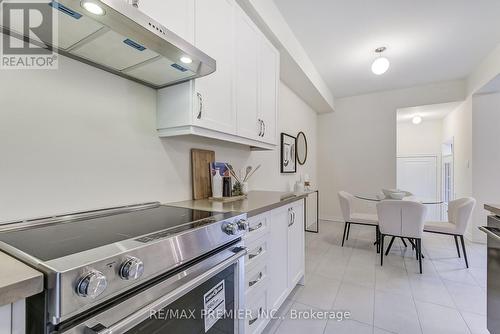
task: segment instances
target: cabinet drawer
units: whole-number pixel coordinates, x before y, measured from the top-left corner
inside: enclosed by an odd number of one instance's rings
[[[251,298],[247,300],[247,309],[246,307],[248,313],[245,318],[245,334],[257,334],[261,333],[267,324],[269,319],[267,319],[266,314],[268,311],[268,296],[267,289],[260,289],[262,290],[255,294]]]
[[[247,242],[246,245],[248,251],[245,260],[245,268],[251,268],[264,262],[267,262],[268,252],[268,241],[269,239],[267,235],[265,235],[260,238],[251,242]]]
[[[260,265],[245,270],[245,292],[247,296],[255,294],[255,291],[259,290],[264,287],[267,287],[268,275],[267,265],[265,262]]]
[[[248,218],[249,225],[249,229],[245,236],[246,243],[249,243],[255,240],[268,233],[269,229],[269,218],[267,214],[262,214]]]

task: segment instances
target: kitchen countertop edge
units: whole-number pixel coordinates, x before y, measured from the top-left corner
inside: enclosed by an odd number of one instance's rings
[[[44,283],[43,274],[28,266],[3,252],[0,252],[0,262],[3,268],[12,275],[7,276],[3,274],[0,278],[0,306],[2,306],[10,304],[42,292]]]
[[[500,216],[500,204],[485,204],[484,207],[487,211],[489,211],[498,216]]]
[[[231,212],[246,213],[249,218],[260,214],[303,199],[309,195],[309,193],[297,193],[273,191],[251,191],[246,199],[240,201],[223,203],[206,199],[181,201],[179,202],[165,203],[165,205],[171,206],[182,207],[191,209],[218,212]],[[269,200],[261,200],[267,196]],[[257,196],[260,200],[254,200]],[[251,202],[258,202],[257,204]]]

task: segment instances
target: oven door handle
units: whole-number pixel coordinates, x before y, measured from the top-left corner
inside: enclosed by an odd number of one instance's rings
[[[85,327],[84,334],[112,334],[124,332],[132,328],[146,319],[150,316],[152,310],[160,310],[188,292],[215,274],[248,253],[246,248],[242,248],[233,255],[182,286],[172,291],[163,297],[158,299],[137,311],[133,313],[129,316],[115,323],[108,327],[99,324],[91,328]]]

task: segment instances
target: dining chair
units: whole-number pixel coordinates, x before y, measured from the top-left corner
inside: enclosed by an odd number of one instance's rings
[[[343,217],[345,223],[342,242],[342,248],[344,245],[345,240],[348,240],[350,229],[351,224],[374,226],[376,229],[376,238],[377,252],[379,252],[379,242],[378,238],[379,234],[378,225],[378,220],[377,215],[373,214],[361,213],[353,213],[352,206],[353,201],[355,197],[351,194],[341,190],[338,194],[341,209]]]
[[[460,239],[466,267],[469,268],[464,238],[465,231],[470,220],[476,203],[475,198],[467,197],[451,201],[448,204],[448,221],[433,221],[425,223],[424,230],[426,232],[449,235],[454,237],[456,247],[459,259],[461,256],[458,241],[458,237]]]
[[[379,233],[381,261],[381,266],[383,265],[384,251],[384,238],[387,236],[392,236],[388,249],[389,251],[393,241],[396,237],[405,238],[415,241],[416,257],[419,261],[420,273],[422,273],[422,239],[425,217],[427,209],[423,204],[412,201],[390,200],[385,200],[377,203],[377,210],[379,221]]]

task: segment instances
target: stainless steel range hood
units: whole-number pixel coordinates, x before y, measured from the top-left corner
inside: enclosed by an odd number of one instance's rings
[[[154,88],[160,88],[210,74],[216,70],[216,61],[131,5],[125,0],[58,0],[46,3],[52,8],[53,15],[57,15],[58,36],[55,41],[49,42],[38,35],[44,44],[38,40],[30,39],[31,43],[41,46],[50,46],[58,53],[78,60],[99,68]],[[8,26],[2,26],[4,33],[23,39],[21,22],[12,21]],[[103,9],[103,15],[95,15],[83,8],[84,3],[90,1]],[[190,63],[185,63],[180,60],[186,57]]]

